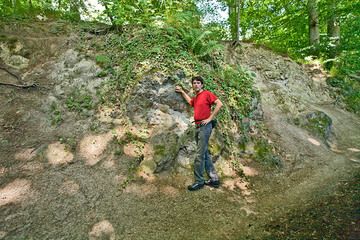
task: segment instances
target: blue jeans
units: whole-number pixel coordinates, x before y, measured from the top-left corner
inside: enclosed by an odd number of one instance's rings
[[[204,179],[203,174],[205,169],[209,177],[210,178],[214,181],[220,180],[219,179],[215,169],[210,155],[208,150],[208,146],[209,140],[212,130],[212,122],[211,122],[206,125],[202,125],[201,127],[197,127],[195,133],[195,138],[197,145],[197,149],[196,156],[194,164],[194,168],[195,182],[200,184],[204,184]]]

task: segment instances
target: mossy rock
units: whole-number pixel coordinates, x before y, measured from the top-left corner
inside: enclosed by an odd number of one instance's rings
[[[19,40],[15,37],[11,36],[10,37],[5,35],[0,35],[0,42],[3,42],[7,44],[10,50],[11,50],[15,49],[16,45],[16,44],[18,41]]]
[[[259,139],[255,144],[254,148],[255,152],[255,160],[261,164],[268,167],[281,167],[282,165],[281,159],[277,155],[273,153],[272,149],[273,147],[264,139]]]
[[[296,124],[304,128],[309,131],[312,135],[316,136],[324,140],[324,141],[328,141],[332,133],[332,120],[326,113],[319,111],[314,111],[316,112],[311,112],[301,116],[295,119],[295,124]]]
[[[155,171],[153,172],[157,173],[170,169],[174,164],[175,159],[178,152],[178,145],[179,137],[174,133],[168,132],[164,132],[152,137],[151,141],[154,151],[153,161],[155,162],[156,166]]]

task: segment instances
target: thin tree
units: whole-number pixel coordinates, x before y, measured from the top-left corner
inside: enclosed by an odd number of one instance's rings
[[[340,43],[340,26],[338,17],[336,11],[336,0],[328,0],[327,3],[328,12],[327,25],[327,34],[330,40],[329,45],[330,43],[329,50],[329,57],[332,58],[336,57],[338,49],[338,47]]]
[[[237,46],[239,44],[240,38],[240,8],[241,8],[240,4],[240,0],[227,0],[226,3],[228,7],[229,15],[231,30],[232,38],[233,42],[233,46]]]
[[[236,43],[239,43],[240,39],[240,0],[236,0],[236,5],[235,9],[236,13],[236,40],[235,38]]]
[[[308,0],[308,4],[307,5],[308,9],[309,27],[309,42],[311,49],[311,53],[315,55],[319,55],[320,34],[319,29],[319,16],[317,7],[318,3],[318,0]]]

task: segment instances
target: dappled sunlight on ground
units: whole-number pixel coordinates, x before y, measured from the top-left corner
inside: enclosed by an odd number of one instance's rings
[[[4,238],[7,234],[7,232],[1,231],[0,232],[0,239],[4,239]]]
[[[145,144],[143,149],[144,161],[151,160],[153,159],[154,154],[154,150],[152,145],[147,143],[148,144]]]
[[[242,195],[247,196],[251,195],[251,191],[248,186],[249,184],[250,183],[246,181],[241,178],[237,178],[233,179],[228,179],[223,182],[223,187],[229,190],[234,191],[237,189],[239,189],[240,190]]]
[[[89,60],[98,58],[99,53],[80,40],[81,46],[79,52],[68,50],[65,57],[39,61],[41,56],[31,61],[38,67],[21,72],[25,81],[39,80],[39,86],[28,91],[7,87],[1,89],[3,119],[0,119],[0,178],[0,239],[154,239],[265,239],[271,231],[293,239],[292,234],[312,227],[312,221],[318,220],[320,230],[338,225],[336,217],[347,220],[350,210],[336,215],[331,213],[355,201],[340,198],[354,193],[334,191],[339,183],[351,186],[356,178],[350,176],[350,171],[360,167],[358,117],[348,124],[343,112],[330,113],[336,132],[334,141],[324,141],[322,137],[294,125],[294,113],[312,110],[302,99],[312,102],[322,102],[309,90],[322,87],[322,83],[314,79],[310,81],[300,65],[278,56],[271,56],[259,48],[253,48],[245,44],[243,61],[248,59],[249,64],[243,64],[255,78],[260,95],[256,92],[252,104],[259,106],[259,120],[231,118],[220,124],[213,134],[212,151],[221,183],[219,189],[207,186],[198,191],[189,192],[186,187],[194,182],[193,166],[196,144],[193,138],[190,119],[190,110],[181,96],[174,92],[174,84],[182,79],[183,71],[167,73],[161,69],[154,68],[143,76],[137,76],[131,84],[140,82],[139,92],[127,89],[124,96],[129,98],[114,102],[113,107],[102,106],[102,95],[91,94],[95,106],[89,110],[82,107],[82,112],[70,111],[66,103],[75,94],[88,95],[88,90],[93,94],[101,82],[115,79],[111,70],[103,69],[107,76],[97,78],[98,68]],[[93,39],[100,42],[109,37],[92,33],[90,25],[81,31],[89,42]],[[77,41],[78,32],[73,32],[74,39],[65,39],[61,45],[55,45],[60,54]],[[316,206],[326,206],[328,201],[339,197],[339,203],[331,208],[317,209]],[[309,70],[316,79],[321,73],[314,64]],[[184,71],[184,84],[190,83],[190,72]],[[288,219],[288,212],[299,209],[299,215]],[[119,40],[110,36],[108,46],[115,46]],[[61,22],[52,29],[58,31],[67,26]],[[303,215],[309,208],[312,214],[309,222]],[[159,160],[170,158],[165,170],[161,169],[163,162]],[[332,143],[336,143],[343,154],[335,153]],[[307,236],[321,239],[322,235],[311,232]],[[127,108],[133,99],[137,106]],[[300,226],[295,223],[299,219],[306,223]],[[238,143],[250,141],[240,149]],[[255,52],[260,52],[255,57],[246,56]],[[52,121],[62,118],[59,123],[52,125]],[[132,116],[133,109],[142,114]],[[137,97],[146,97],[147,103]],[[119,63],[113,69],[122,68]],[[213,79],[221,85],[221,79]],[[35,50],[28,47],[24,52]],[[100,46],[94,41],[90,45]]]
[[[3,167],[0,167],[0,176],[6,173],[7,172],[7,168]]]
[[[151,170],[148,166],[144,165],[142,165],[141,164],[140,169],[138,173],[138,176],[145,180],[145,181],[149,182],[153,182],[155,180],[155,176],[152,169]]]
[[[126,127],[125,129],[123,126],[119,126],[115,128],[110,132],[114,135],[112,136],[116,137],[117,139],[121,139],[124,135],[126,131]]]
[[[129,156],[132,157],[137,157],[141,156],[143,151],[142,150],[144,147],[142,143],[136,142],[138,143],[129,143],[124,146],[124,153]]]
[[[347,150],[351,151],[352,152],[360,152],[360,149],[354,148],[348,148]]]
[[[245,165],[242,169],[245,176],[257,176],[259,174],[257,170],[253,168],[246,166]]]
[[[65,164],[71,162],[73,159],[73,154],[66,149],[66,145],[59,142],[55,142],[57,143],[50,144],[48,147],[46,154],[48,160],[50,164],[55,165]]]
[[[114,118],[114,114],[116,114],[116,108],[112,108],[104,106],[102,106],[99,110],[97,115],[96,116],[99,121],[105,123],[109,123],[120,124],[122,123],[122,119],[120,119]]]
[[[92,229],[89,233],[89,240],[99,240],[103,239],[114,240],[116,239],[115,231],[111,223],[107,220],[104,220],[100,222],[95,224],[92,228]]]
[[[215,166],[218,171],[221,172],[223,176],[231,177],[235,177],[237,175],[233,168],[231,166],[229,162],[230,161],[218,161]]]
[[[321,145],[320,142],[314,139],[309,137],[309,138],[306,139],[311,143],[316,146],[320,146]]]
[[[23,179],[16,179],[16,180],[10,183],[0,190],[0,206],[2,206],[11,203],[17,203],[25,200],[29,197],[31,188],[31,183],[29,180]]]
[[[101,156],[105,150],[108,144],[112,138],[112,134],[110,133],[105,133],[107,134],[94,135],[90,135],[83,138],[80,143],[80,155],[85,158],[85,163],[88,165],[92,166],[99,162],[101,160]]]

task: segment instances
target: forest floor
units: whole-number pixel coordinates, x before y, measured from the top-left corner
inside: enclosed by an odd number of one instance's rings
[[[72,113],[67,113],[60,127],[54,127],[51,123],[58,112],[49,106],[50,100],[66,91],[66,85],[60,85],[55,75],[60,74],[54,66],[60,63],[61,56],[74,46],[79,39],[62,23],[45,24],[39,23],[36,30],[31,24],[18,29],[2,26],[1,35],[9,39],[20,39],[24,46],[18,46],[20,52],[26,50],[30,60],[25,70],[9,69],[22,76],[21,81],[1,68],[0,77],[2,82],[24,85],[36,82],[38,86],[24,89],[10,86],[0,85],[0,239],[211,239],[360,239],[360,121],[359,117],[343,110],[334,104],[330,98],[323,96],[321,82],[311,87],[312,93],[301,92],[303,87],[273,80],[270,75],[282,68],[299,76],[309,75],[308,70],[284,57],[250,44],[242,44],[242,51],[231,51],[227,53],[228,62],[250,68],[256,75],[256,84],[260,91],[264,118],[263,123],[268,130],[270,140],[285,152],[284,167],[274,172],[267,172],[259,167],[257,176],[249,177],[248,192],[222,187],[215,189],[207,187],[197,192],[187,192],[186,187],[192,177],[159,175],[155,182],[130,182],[124,190],[120,184],[131,165],[126,157],[121,158],[121,162],[114,162],[112,141],[109,133],[113,126],[99,126],[98,115],[89,111],[87,117],[78,118]],[[292,110],[284,111],[287,99],[279,105],[278,96],[287,92],[307,96],[301,104],[302,111],[322,111],[332,118],[333,135],[330,145],[289,121]],[[73,54],[64,61],[75,66],[73,79],[85,78],[89,72],[95,72],[96,64],[84,61]],[[104,146],[100,153],[84,147],[87,142],[101,142]],[[98,158],[102,152],[104,156],[95,164],[84,161],[86,153]],[[270,68],[275,64],[279,66],[276,70]],[[70,149],[63,147],[64,141]],[[317,80],[324,82],[324,76]],[[56,32],[61,28],[61,35]],[[88,130],[95,128],[95,133]]]

